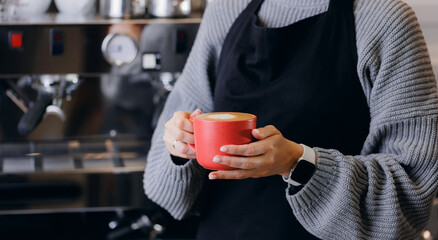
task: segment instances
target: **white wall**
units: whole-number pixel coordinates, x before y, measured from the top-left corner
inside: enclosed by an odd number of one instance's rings
[[[438,0],[403,0],[407,3],[414,9],[418,18],[424,34],[428,47],[431,56],[433,66],[434,64],[435,75],[438,76]]]

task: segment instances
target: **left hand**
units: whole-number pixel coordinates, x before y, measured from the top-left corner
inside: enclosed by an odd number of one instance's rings
[[[208,179],[235,179],[256,178],[270,176],[278,174],[284,176],[288,176],[290,171],[295,165],[299,157],[303,154],[303,150],[302,146],[283,137],[279,130],[277,130],[274,126],[270,125],[262,128],[252,130],[252,134],[258,141],[243,145],[226,145],[221,147],[221,151],[234,156],[215,156],[213,160],[220,164],[236,168],[236,170],[218,171],[211,172]]]

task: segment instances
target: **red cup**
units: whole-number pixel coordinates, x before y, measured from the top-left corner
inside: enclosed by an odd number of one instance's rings
[[[248,144],[254,140],[251,133],[251,130],[256,128],[256,116],[248,113],[228,112],[214,112],[212,113],[204,113],[191,118],[194,126],[195,145],[189,145],[196,153],[198,163],[206,169],[215,170],[233,170],[234,168],[213,162],[213,158],[217,155],[228,156],[230,155],[220,151],[220,148],[225,145],[237,145]]]

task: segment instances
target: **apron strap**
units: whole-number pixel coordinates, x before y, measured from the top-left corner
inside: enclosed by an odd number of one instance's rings
[[[354,1],[356,0],[330,0],[328,11],[328,12],[339,13],[351,12],[351,10],[353,7]]]
[[[258,11],[260,8],[264,0],[252,0],[249,4],[245,10],[245,12],[249,14],[250,12],[250,14],[258,12]]]

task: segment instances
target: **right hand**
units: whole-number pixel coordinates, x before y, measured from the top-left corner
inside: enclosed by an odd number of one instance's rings
[[[201,114],[201,110],[198,109],[191,113],[180,111],[174,113],[173,117],[165,123],[165,130],[164,134],[163,139],[167,146],[168,151],[173,155],[179,157],[189,159],[196,159],[196,154],[187,144],[194,144],[193,123],[189,119],[197,115]],[[173,143],[177,140],[175,144]]]

